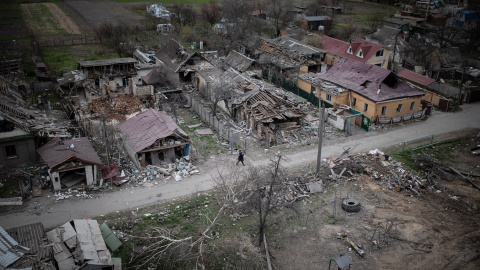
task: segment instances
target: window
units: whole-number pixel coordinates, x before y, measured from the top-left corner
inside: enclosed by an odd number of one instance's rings
[[[330,94],[326,94],[326,99],[327,101],[331,101],[331,95]]]
[[[402,109],[402,106],[404,105],[400,104],[399,104],[396,110],[397,113],[400,113]]]
[[[360,49],[357,54],[357,56],[363,58],[363,53],[361,49]]]
[[[382,57],[384,54],[384,50],[382,49],[378,50],[376,53],[376,57]]]
[[[352,49],[350,45],[348,49],[347,48],[347,53],[352,54]]]
[[[383,106],[382,109],[381,115],[382,113],[382,115],[386,115],[387,107],[388,106]]]
[[[313,94],[317,91],[316,90],[315,86],[311,86],[311,94]]]
[[[410,106],[410,110],[414,110],[415,104],[415,102],[412,102]]]
[[[378,63],[374,65],[381,67],[382,65],[382,63]]]
[[[366,103],[365,102],[363,111],[366,112],[368,109],[368,104]]]
[[[356,106],[356,100],[357,102],[356,98],[353,98],[352,102],[352,106]]]
[[[5,149],[7,158],[13,158],[17,157],[16,149],[15,145],[7,145],[9,146],[5,146]]]

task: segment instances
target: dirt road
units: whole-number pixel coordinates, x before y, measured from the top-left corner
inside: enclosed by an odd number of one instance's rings
[[[170,181],[166,183],[162,181],[150,188],[143,188],[124,186],[121,191],[98,194],[93,194],[94,199],[86,199],[74,197],[66,200],[55,202],[50,192],[50,198],[47,191],[41,198],[35,198],[30,201],[26,211],[15,213],[5,213],[0,216],[0,226],[6,229],[36,222],[42,222],[46,228],[55,227],[75,218],[93,217],[107,214],[117,211],[127,210],[175,199],[198,192],[213,189],[214,185],[210,173],[221,167],[232,168],[237,156],[225,156],[210,160],[200,168],[202,174],[187,178],[180,182]],[[351,147],[353,152],[362,152],[377,148],[383,148],[400,144],[404,141],[432,134],[438,135],[455,132],[461,132],[466,129],[480,129],[480,102],[472,104],[466,104],[462,106],[463,111],[455,113],[446,113],[435,111],[433,115],[426,120],[407,124],[384,131],[374,131],[351,137],[344,142],[334,145],[323,145],[322,158],[341,154],[345,148]],[[317,154],[316,146],[307,149],[284,153],[289,158],[283,165],[288,168],[293,169],[315,162]],[[259,151],[255,153],[247,153],[246,158],[247,167],[236,168],[241,171],[253,165],[258,166],[267,164],[268,158],[272,153],[263,153]]]

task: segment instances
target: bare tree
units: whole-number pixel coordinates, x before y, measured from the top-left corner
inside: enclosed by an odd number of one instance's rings
[[[211,25],[213,25],[220,20],[221,16],[221,12],[222,12],[220,7],[217,3],[213,2],[209,2],[211,3],[201,5],[201,15],[203,19]]]
[[[173,4],[170,9],[174,14],[172,17],[172,21],[176,23],[181,27],[188,25],[192,26],[196,23],[197,13],[193,8],[187,5],[183,4]]]
[[[234,97],[235,93],[233,87],[234,89],[234,84],[221,77],[213,86],[212,90],[211,99],[213,102],[213,110],[212,112],[213,116],[216,116],[219,101],[220,102],[221,101],[225,102],[225,106],[228,107],[228,100]]]
[[[293,14],[291,11],[293,6],[292,1],[286,0],[270,0],[266,6],[267,16],[271,18],[275,27],[276,37],[280,36],[280,30],[289,25],[293,20]]]
[[[340,39],[349,42],[354,34],[357,33],[358,29],[357,25],[354,23],[350,21],[349,21],[345,27],[343,27],[339,30],[338,31],[336,35],[338,39]]]
[[[367,23],[369,27],[371,32],[373,33],[377,31],[377,29],[383,21],[385,17],[385,14],[375,12],[377,13],[372,13],[367,16]]]
[[[283,155],[277,155],[272,157],[268,171],[268,176],[267,181],[257,181],[256,184],[257,189],[256,196],[256,207],[258,214],[258,245],[260,248],[263,244],[264,234],[266,229],[268,225],[268,220],[269,214],[275,209],[275,205],[273,202],[274,198],[275,188],[281,183],[282,170],[280,165],[283,158]]]
[[[124,24],[114,25],[110,23],[105,23],[95,29],[96,33],[100,40],[102,44],[114,49],[118,54],[120,58],[123,55],[129,54],[133,52],[133,45],[127,36],[130,34],[130,28]]]

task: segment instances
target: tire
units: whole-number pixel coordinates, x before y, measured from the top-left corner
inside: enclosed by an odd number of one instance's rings
[[[354,199],[345,199],[342,203],[342,209],[343,209],[347,212],[359,212],[361,209],[361,205],[359,201]]]

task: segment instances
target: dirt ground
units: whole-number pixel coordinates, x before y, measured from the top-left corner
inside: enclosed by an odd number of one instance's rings
[[[456,175],[448,173],[439,180],[438,189],[427,184],[420,197],[406,190],[398,192],[389,188],[382,179],[376,180],[372,177],[364,176],[334,183],[326,192],[323,203],[312,208],[307,205],[300,211],[294,211],[297,222],[289,223],[287,217],[282,241],[274,240],[281,247],[271,250],[276,269],[302,269],[327,268],[330,259],[338,257],[342,254],[349,254],[354,263],[353,269],[478,269],[480,265],[480,233],[478,229],[480,218],[478,207],[480,206],[480,191]],[[462,141],[459,147],[452,148],[454,159],[447,164],[463,172],[480,175],[480,157],[471,155],[470,150],[480,142],[475,138],[477,134],[473,133],[469,138]],[[341,201],[347,196],[359,200],[363,206],[359,213],[347,213],[340,208]],[[359,256],[342,237],[337,238],[337,233],[347,233],[348,237],[366,252],[363,258]],[[386,175],[390,169],[370,160],[368,164],[381,174]],[[337,222],[332,217],[335,192],[337,197]],[[475,177],[474,182],[480,186],[480,177]],[[447,134],[445,138],[451,138],[452,134]]]

